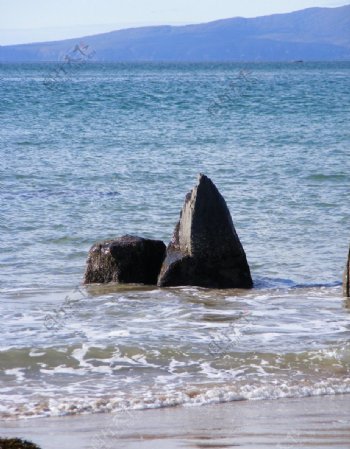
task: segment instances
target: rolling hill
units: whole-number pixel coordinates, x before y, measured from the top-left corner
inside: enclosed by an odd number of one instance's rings
[[[335,8],[312,8],[285,14],[278,14],[254,18],[239,18],[225,19],[203,24],[180,26],[155,26],[128,29],[74,39],[51,42],[6,46],[0,46],[0,62],[41,61],[58,61],[80,40],[94,50],[94,60],[102,61],[262,61],[319,60],[350,60],[350,5]]]

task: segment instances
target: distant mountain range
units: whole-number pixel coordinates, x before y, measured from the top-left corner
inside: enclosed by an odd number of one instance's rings
[[[253,61],[334,60],[350,60],[350,5],[336,8],[312,8],[285,14],[278,14],[254,18],[236,18],[220,20],[204,24],[181,26],[157,26],[127,29],[69,40],[8,46],[0,46],[0,61],[16,62],[25,61],[56,61],[64,59],[70,50],[76,57],[79,52],[71,49],[82,41],[94,60],[102,61]]]

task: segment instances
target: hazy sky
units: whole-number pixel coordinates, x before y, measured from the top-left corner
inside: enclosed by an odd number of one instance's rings
[[[77,37],[134,26],[166,24],[174,25],[205,22],[218,19],[239,16],[248,17],[293,11],[315,6],[334,7],[349,4],[350,1],[332,0],[209,0],[0,0],[0,45]]]

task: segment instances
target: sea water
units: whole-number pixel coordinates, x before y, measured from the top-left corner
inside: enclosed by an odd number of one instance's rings
[[[1,64],[0,69],[0,320],[0,416],[6,419],[151,408],[178,405],[200,405],[215,402],[350,393],[350,302],[342,298],[341,280],[350,241],[350,62],[335,63],[233,64]],[[147,286],[81,285],[88,250],[94,242],[128,233],[169,242],[186,194],[195,185],[199,171],[210,177],[224,196],[248,258],[255,285],[253,290],[211,290],[193,287],[161,289]]]

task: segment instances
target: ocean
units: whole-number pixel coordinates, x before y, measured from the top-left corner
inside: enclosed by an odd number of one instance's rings
[[[342,297],[341,279],[350,241],[350,62],[332,63],[120,64],[82,63],[73,65],[63,62],[55,64],[0,64],[0,152],[0,296],[0,419],[5,420],[137,410],[175,406],[187,407],[233,401],[267,400],[350,393],[350,302]],[[213,290],[187,286],[167,289],[135,285],[81,285],[88,251],[94,242],[127,234],[170,241],[186,194],[195,184],[200,171],[211,178],[225,198],[249,262],[255,286],[252,290]]]

